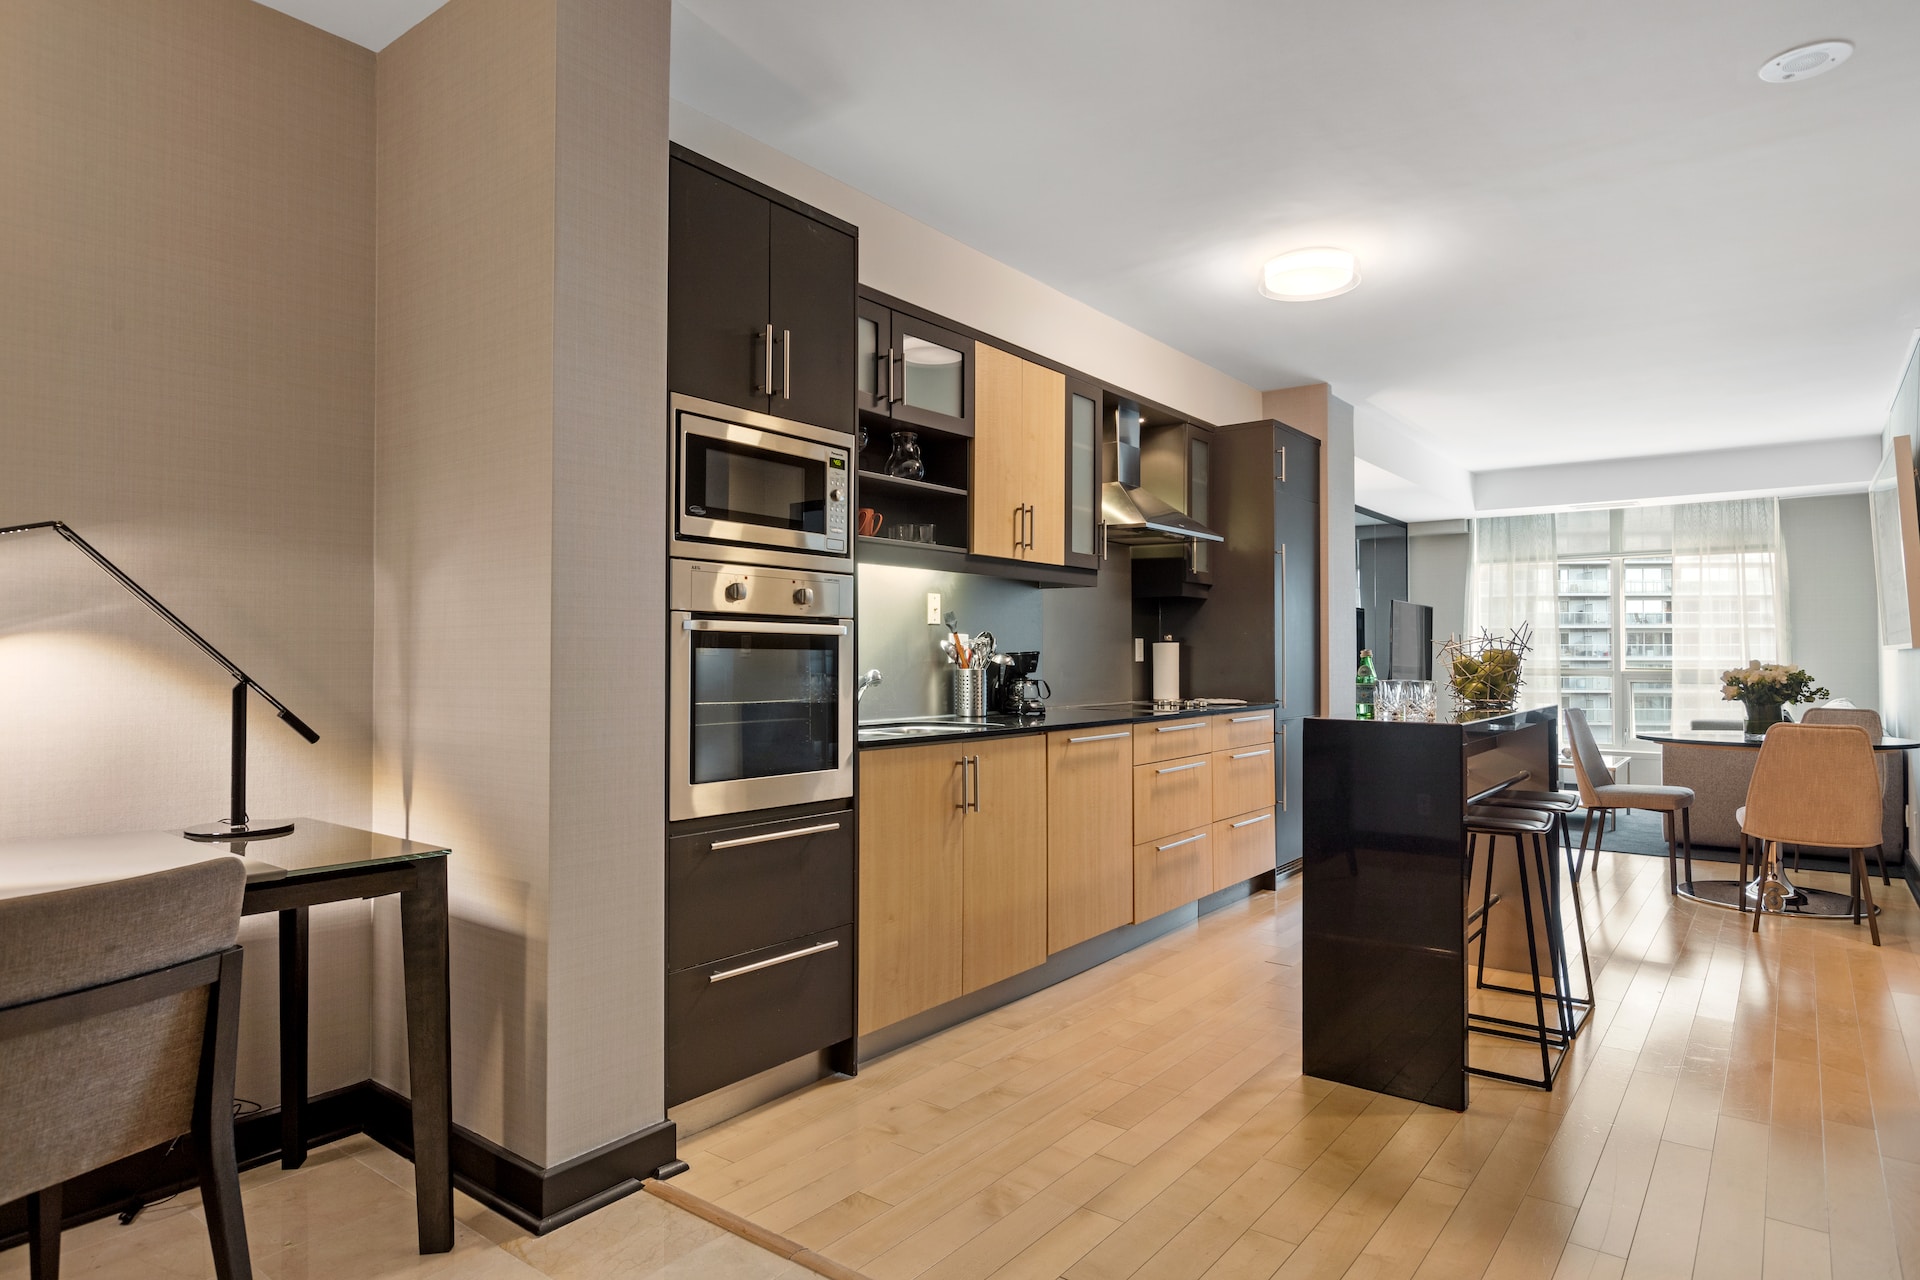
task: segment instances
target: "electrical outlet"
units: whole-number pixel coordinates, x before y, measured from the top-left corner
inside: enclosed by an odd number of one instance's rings
[[[926,623],[936,625],[941,624],[943,619],[941,595],[937,592],[928,592],[926,598],[927,603],[926,612]]]
[[[1133,659],[1136,663],[1145,661],[1144,646],[1144,639],[1137,636],[1134,640],[1134,646]]]

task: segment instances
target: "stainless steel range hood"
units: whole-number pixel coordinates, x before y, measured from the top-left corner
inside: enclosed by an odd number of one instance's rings
[[[1110,542],[1132,545],[1224,541],[1223,537],[1141,486],[1140,417],[1138,406],[1123,400],[1116,415],[1112,434],[1105,442],[1107,474],[1116,477],[1102,486],[1102,517]]]

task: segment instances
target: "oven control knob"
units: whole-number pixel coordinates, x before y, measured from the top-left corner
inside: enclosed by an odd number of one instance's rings
[[[813,588],[804,586],[796,589],[793,593],[793,602],[800,606],[808,606],[814,603],[816,593]]]
[[[742,582],[734,582],[727,585],[724,592],[725,599],[732,602],[744,601],[748,593],[746,584]]]
[[[830,490],[829,495],[830,501],[838,503],[844,500],[845,495],[843,489],[836,487]]]

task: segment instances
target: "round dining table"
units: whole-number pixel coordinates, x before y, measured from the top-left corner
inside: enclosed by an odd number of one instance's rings
[[[1789,888],[1777,913],[1769,909],[1766,913],[1827,919],[1852,919],[1857,906],[1849,894],[1793,885],[1781,866],[1777,879]],[[1754,878],[1743,883],[1735,880],[1683,881],[1677,887],[1679,893],[1687,898],[1729,908],[1739,908],[1742,895],[1749,909],[1762,910],[1761,876],[1757,868]],[[1747,734],[1739,730],[1694,730],[1663,733],[1641,733],[1639,739],[1663,745],[1749,749],[1757,752],[1764,743],[1764,734]],[[1920,748],[1920,740],[1886,736],[1873,745],[1876,752],[1896,752]],[[1882,851],[1898,859],[1901,849]]]

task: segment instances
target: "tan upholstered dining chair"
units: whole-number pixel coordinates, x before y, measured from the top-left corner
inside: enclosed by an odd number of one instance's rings
[[[1761,841],[1760,900],[1755,906],[1778,912],[1786,885],[1780,880],[1780,849],[1783,844],[1845,849],[1851,853],[1854,924],[1859,924],[1863,902],[1874,946],[1881,944],[1869,878],[1865,868],[1864,849],[1881,840],[1881,799],[1879,774],[1869,734],[1857,725],[1781,724],[1770,726],[1756,762],[1745,805],[1735,812],[1743,834],[1740,879],[1746,880],[1747,839]],[[1755,909],[1752,929],[1758,931],[1760,910]],[[1745,910],[1745,889],[1737,896],[1740,907]]]
[[[1841,724],[1856,725],[1868,733],[1871,745],[1878,746],[1884,738],[1884,727],[1879,712],[1864,708],[1817,707],[1807,710],[1801,717],[1800,724]],[[1875,763],[1883,800],[1889,783],[1889,769],[1898,761],[1886,754],[1875,751]],[[1884,885],[1891,885],[1885,858],[1884,839],[1877,839],[1874,845],[1876,859]]]
[[[188,1134],[200,1166],[200,1188],[218,1280],[246,1280],[251,1274],[234,1153],[233,1078],[238,1035],[241,953],[236,945],[245,875],[241,859],[224,856],[158,873],[0,901],[0,1204],[27,1197],[31,1280],[51,1280],[58,1275],[63,1182],[102,1166]]]
[[[1617,809],[1642,809],[1661,813],[1668,847],[1670,893],[1676,892],[1680,880],[1677,859],[1684,849],[1685,880],[1692,881],[1690,811],[1695,795],[1691,788],[1645,784],[1616,784],[1581,709],[1572,706],[1563,711],[1581,803],[1588,811],[1578,855],[1573,862],[1573,876],[1576,886],[1587,854],[1588,835],[1592,836],[1593,853],[1597,856],[1606,818]]]

